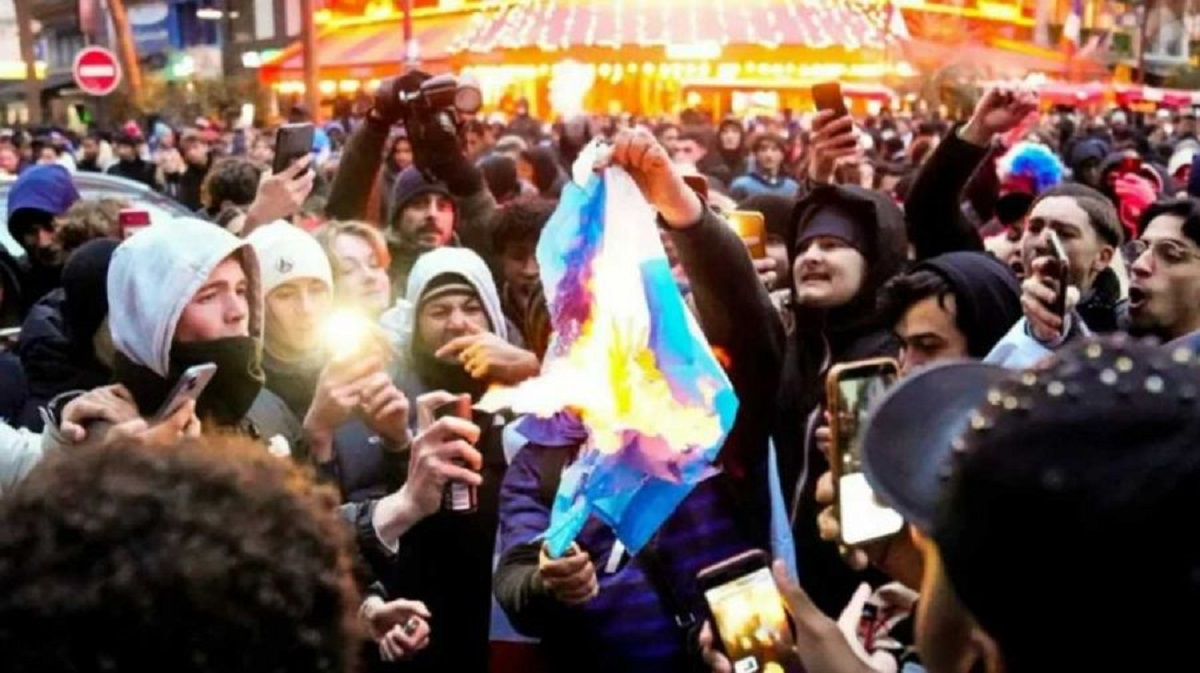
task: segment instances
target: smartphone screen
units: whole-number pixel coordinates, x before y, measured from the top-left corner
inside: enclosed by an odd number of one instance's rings
[[[881,359],[839,366],[830,372],[830,408],[833,425],[832,459],[838,497],[838,510],[843,543],[853,545],[888,536],[897,532],[904,526],[902,517],[879,500],[870,487],[863,472],[860,433],[869,411],[898,378],[898,367],[892,359]]]
[[[814,103],[818,111],[824,111],[831,110],[836,112],[838,117],[844,116],[848,114],[840,83],[835,81],[822,83],[814,85],[811,91]]]
[[[127,208],[120,210],[118,218],[118,222],[121,238],[127,239],[134,234],[143,229],[151,225],[151,218],[149,212],[143,209]]]
[[[1065,317],[1067,292],[1069,281],[1069,260],[1062,242],[1054,230],[1048,229],[1046,233],[1051,255],[1055,262],[1054,268],[1049,269],[1050,273],[1056,277],[1058,286],[1055,300],[1053,305],[1049,307],[1058,317]]]
[[[731,663],[734,673],[784,673],[780,653],[790,649],[792,638],[789,622],[782,599],[769,568],[764,563],[741,575],[707,588],[704,593],[725,653]]]
[[[766,244],[765,219],[761,213],[754,211],[732,211],[727,214],[728,221],[745,243],[753,259],[764,259],[767,255]]]
[[[276,136],[275,152],[272,171],[277,174],[289,168],[292,163],[310,153],[313,147],[315,131],[312,123],[300,123],[298,124],[288,124],[280,127]]]

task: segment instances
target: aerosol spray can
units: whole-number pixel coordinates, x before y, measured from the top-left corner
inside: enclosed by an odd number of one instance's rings
[[[444,487],[441,510],[458,514],[468,514],[477,511],[477,489],[474,485],[451,481]],[[450,416],[460,418],[468,421],[472,420],[471,397],[465,394],[459,396],[456,400],[442,405],[434,409],[433,414],[435,420]],[[460,460],[454,462],[461,467],[466,467],[465,463]]]

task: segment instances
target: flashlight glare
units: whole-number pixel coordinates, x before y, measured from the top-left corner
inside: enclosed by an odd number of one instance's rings
[[[335,360],[344,360],[361,351],[371,334],[371,322],[366,316],[356,311],[344,309],[337,311],[331,315],[324,325],[323,334],[325,344]]]

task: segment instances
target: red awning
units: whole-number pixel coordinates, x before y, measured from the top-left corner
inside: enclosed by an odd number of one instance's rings
[[[663,47],[669,45],[753,45],[771,48],[786,45],[819,49],[837,47],[849,50],[884,47],[885,10],[845,0],[625,0],[621,2],[572,0],[536,0],[474,15],[468,30],[452,43],[451,51],[483,53],[532,47],[546,51],[567,51],[576,47],[606,47],[615,49],[633,46]]]
[[[1020,79],[1032,71],[1057,76],[1108,78],[1109,74],[1103,64],[1091,59],[1069,59],[1066,53],[1054,54],[1035,52],[1023,52],[983,43],[950,44],[929,40],[915,38],[904,42],[904,53],[909,60],[927,67],[944,68],[961,67],[973,72],[979,77],[994,79]]]
[[[1115,85],[1114,90],[1119,105],[1128,106],[1144,103],[1156,104],[1161,107],[1176,108],[1200,104],[1200,92],[1187,90],[1171,89],[1134,85]]]
[[[402,73],[404,60],[404,46],[402,20],[390,17],[370,23],[360,23],[323,28],[317,38],[317,50],[320,78],[325,79],[366,79],[393,76]],[[463,28],[463,18],[441,18],[435,19],[414,19],[414,35],[417,39],[422,69],[436,71],[438,65],[444,66],[450,42]],[[260,68],[260,79],[267,81],[303,78],[303,44],[299,41],[286,47],[277,57]]]

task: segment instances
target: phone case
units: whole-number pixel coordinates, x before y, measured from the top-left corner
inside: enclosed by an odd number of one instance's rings
[[[812,96],[816,107],[819,111],[832,110],[838,113],[840,116],[848,114],[840,84],[837,82],[829,82],[812,86]]]
[[[835,365],[829,371],[826,378],[826,407],[831,419],[830,428],[831,437],[829,461],[835,492],[835,501],[844,544],[857,544],[873,538],[860,539],[852,534],[848,540],[844,520],[842,484],[843,477],[848,476],[843,469],[845,458],[844,453],[853,437],[845,435],[845,430],[837,420],[847,411],[841,407],[841,396],[838,385],[850,373],[862,370],[890,370],[894,377],[898,376],[899,368],[897,361],[891,358],[875,358]],[[870,490],[864,479],[861,484],[854,482],[855,492],[851,495],[856,503],[862,502],[864,493],[870,494]]]

